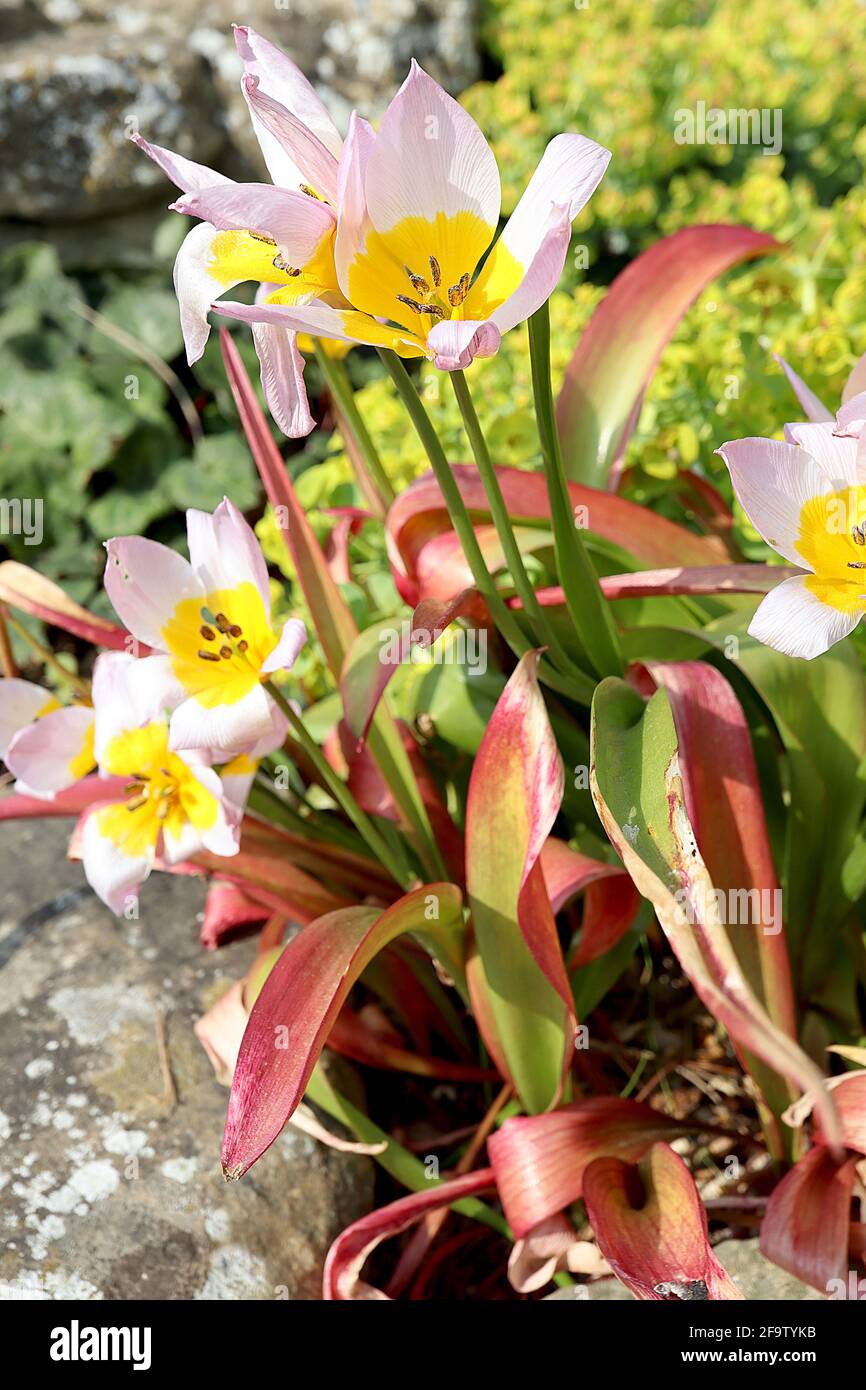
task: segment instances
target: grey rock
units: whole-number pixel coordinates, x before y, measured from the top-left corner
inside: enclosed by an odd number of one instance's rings
[[[762,1254],[757,1239],[728,1239],[714,1246],[715,1254],[749,1301],[809,1301],[822,1300],[824,1296],[768,1261]],[[632,1294],[615,1279],[606,1279],[593,1284],[563,1288],[548,1296],[553,1301],[593,1301],[604,1300],[635,1301]]]
[[[260,177],[262,165],[239,86],[241,68],[230,26],[239,16],[234,0],[179,0],[168,8],[159,0],[138,0],[134,6],[99,0],[0,0],[0,19],[8,38],[0,69],[0,218],[39,219],[58,224],[128,210],[149,198],[170,202],[170,189],[164,177],[128,140],[130,130],[234,176]],[[405,76],[413,55],[452,92],[460,91],[478,76],[474,0],[247,0],[242,20],[285,48],[320,91],[341,128],[353,106],[368,116],[377,116]]]
[[[225,1184],[218,1163],[227,1096],[193,1033],[193,1021],[249,966],[255,947],[249,940],[206,954],[197,941],[205,885],[196,879],[157,874],[143,887],[138,921],[117,921],[86,888],[80,866],[65,861],[68,821],[35,821],[0,825],[0,1297],[115,1299],[303,1299],[320,1297],[323,1255],[338,1232],[369,1209],[372,1195],[371,1159],[334,1152],[289,1129],[240,1183]]]
[[[158,183],[165,190],[165,180],[128,139],[131,132],[146,128],[154,142],[169,145],[205,163],[213,162],[225,142],[225,127],[208,62],[201,55],[157,32],[139,35],[134,43],[107,27],[81,25],[7,46],[0,61],[0,216],[66,222],[131,208],[151,198]]]

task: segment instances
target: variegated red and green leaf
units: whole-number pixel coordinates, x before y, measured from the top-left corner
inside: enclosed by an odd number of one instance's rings
[[[717,224],[686,228],[660,240],[630,263],[616,279],[588,325],[567,368],[557,404],[557,416],[567,477],[604,488],[612,468],[620,461],[639,416],[643,394],[663,350],[688,307],[714,278],[737,263],[779,248],[774,238],[742,226]]]
[[[600,1249],[620,1281],[641,1301],[691,1301],[742,1300],[744,1296],[715,1255],[709,1243],[706,1214],[693,1179],[684,1162],[667,1143],[658,1142],[638,1166],[609,1156],[591,1163],[584,1174],[583,1199]]]
[[[525,1107],[540,1112],[556,1102],[570,1058],[573,1035],[573,1002],[539,856],[561,805],[564,770],[536,676],[539,654],[530,651],[521,659],[498,701],[478,751],[471,774],[466,811],[466,868],[473,929],[482,968],[474,983],[485,990],[489,1004],[484,1017],[492,1022],[497,1036],[488,1045],[493,1056],[502,1056]]]
[[[462,895],[454,885],[436,882],[405,895],[383,913],[368,907],[351,907],[327,914],[300,931],[283,951],[267,978],[253,1007],[240,1050],[230,1097],[223,1148],[223,1168],[228,1177],[240,1178],[277,1137],[301,1098],[325,1041],[351,988],[374,955],[403,932],[413,932],[427,940],[453,978],[460,980],[463,972],[463,936]]]

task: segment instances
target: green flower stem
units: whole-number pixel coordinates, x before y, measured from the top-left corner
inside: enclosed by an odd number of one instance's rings
[[[408,891],[413,881],[413,876],[407,866],[401,865],[383,836],[370,818],[360,807],[346,785],[336,774],[307,730],[302,720],[276,685],[269,680],[264,687],[285,715],[293,731],[330,794],[355,826],[374,855],[404,890]]]
[[[408,412],[430,462],[457,536],[471,570],[476,587],[484,598],[497,627],[514,653],[519,657],[531,648],[513,615],[506,605],[487,567],[465,504],[435,429],[401,359],[389,349],[380,349],[379,354]],[[552,688],[567,696],[586,702],[591,698],[594,684],[587,678],[564,677],[546,662],[542,660],[538,675]]]
[[[21,623],[7,610],[4,615],[6,623],[27,643],[41,662],[53,670],[75,691],[89,702],[91,694],[91,686],[89,681],[68,670],[57,658],[51,649],[42,643]]]
[[[354,392],[343,361],[328,356],[318,340],[315,346],[316,359],[334,402],[353,436],[369,476],[370,481],[377,492],[385,509],[389,508],[395,497],[394,490],[384,470],[380,457],[356,404]]]
[[[529,320],[529,338],[534,399],[551,509],[557,565],[568,611],[587,654],[599,676],[621,675],[624,668],[616,626],[579,532],[575,526],[555,418],[550,369],[550,329],[547,302]]]
[[[565,671],[586,678],[586,673],[580,670],[565,651],[539,601],[528,577],[486,441],[474,405],[467,380],[462,369],[449,373],[468,437],[489,503],[492,516],[511,577],[528,618],[553,657]]]

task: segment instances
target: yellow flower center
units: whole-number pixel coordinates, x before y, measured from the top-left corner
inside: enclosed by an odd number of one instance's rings
[[[139,857],[154,849],[162,830],[177,838],[189,822],[198,830],[206,830],[215,824],[219,809],[217,799],[197,780],[189,766],[168,747],[168,724],[155,721],[142,728],[127,731],[114,737],[108,744],[102,763],[109,774],[128,778],[124,800],[97,811],[97,822],[101,833],[131,856]]]
[[[205,708],[234,703],[244,698],[262,679],[261,667],[279,639],[271,626],[259,590],[251,581],[245,581],[231,589],[214,590],[205,597],[184,599],[177,606],[170,620],[161,630],[175,675],[190,695],[194,695]]]
[[[447,319],[485,319],[519,284],[524,270],[499,239],[474,285],[472,281],[476,268],[489,247],[494,229],[475,213],[465,210],[452,214],[439,213],[433,221],[420,216],[404,218],[386,233],[370,232],[364,247],[348,268],[349,296],[353,305],[375,316],[386,318],[424,337],[437,322]]]
[[[280,255],[275,240],[262,234],[245,231],[225,231],[217,233],[211,246],[210,275],[225,285],[247,281],[269,282],[282,286],[268,302],[293,304],[313,296],[320,297],[329,293],[339,293],[334,260],[335,229],[331,228],[321,239],[312,257],[305,266],[292,266]]]
[[[809,499],[802,507],[796,549],[814,573],[806,578],[806,585],[817,598],[842,612],[850,613],[866,611],[866,486],[855,486]]]

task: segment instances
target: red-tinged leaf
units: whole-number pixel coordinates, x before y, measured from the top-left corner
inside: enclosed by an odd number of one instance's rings
[[[598,686],[593,703],[590,782],[594,803],[606,832],[641,894],[650,902],[676,956],[700,998],[741,1050],[754,1056],[795,1087],[812,1094],[833,1143],[838,1143],[838,1120],[821,1072],[791,1037],[772,1020],[746,978],[726,932],[714,884],[704,862],[686,808],[675,725],[667,692],[661,688],[646,703],[624,682],[609,678]]]
[[[500,1049],[523,1102],[532,1111],[544,1110],[556,1101],[570,1056],[574,1025],[573,1001],[539,857],[560,807],[564,781],[563,766],[537,680],[538,653],[530,652],[521,659],[498,701],[476,756],[469,784],[466,817],[466,867],[474,933],[489,996]]]
[[[769,1199],[761,1227],[760,1244],[763,1254],[776,1265],[825,1294],[832,1279],[846,1280],[848,1264],[849,1227],[856,1163],[854,1157],[837,1162],[826,1147],[819,1145],[810,1150],[780,1182]]]
[[[72,600],[53,582],[29,567],[14,561],[0,562],[0,600],[33,616],[97,646],[147,655],[151,650],[143,644],[136,642],[126,630],[90,612]]]
[[[271,434],[237,349],[227,329],[220,329],[220,338],[223,357],[230,386],[253,457],[267,495],[281,529],[329,666],[334,676],[338,679],[344,657],[357,631],[349,609],[329,571],[323,554],[298,500],[281,456]]]
[[[723,565],[688,567],[677,567],[648,571],[642,571],[602,577],[600,583],[603,593],[610,600],[683,595],[715,595],[733,593],[767,593],[781,581],[802,572],[790,567],[734,563]],[[560,586],[548,586],[537,590],[536,597],[543,607],[564,606],[564,592]],[[509,606],[516,609],[522,607],[520,599],[515,596],[508,600]]]
[[[550,836],[542,849],[541,862],[552,909],[555,915],[579,893],[584,892],[584,909],[579,942],[568,959],[569,971],[586,965],[612,949],[627,931],[634,919],[639,903],[639,895],[630,878],[620,866],[596,860],[575,851],[562,841]]]
[[[395,580],[404,599],[414,605],[427,596],[447,600],[467,586],[466,562],[453,536],[448,512],[433,474],[426,474],[400,494],[389,510],[386,531]],[[593,487],[570,483],[570,504],[590,535],[595,534],[631,553],[638,562],[649,567],[722,565],[730,559],[724,544],[718,537],[702,537],[633,502]],[[544,475],[501,466],[496,473],[510,517],[515,523],[518,542],[525,527],[550,527],[550,504]],[[478,524],[479,538],[488,542],[490,560],[495,556],[495,529],[489,525],[489,504],[476,467],[464,464],[451,467],[464,501]]]
[[[328,912],[353,905],[357,901],[356,897],[325,886],[319,881],[279,855],[244,849],[243,842],[240,851],[229,859],[204,851],[195,856],[194,863],[201,868],[218,873],[238,885],[251,884],[257,891],[256,896],[272,910],[282,907],[298,922],[308,923]]]
[[[427,600],[418,606],[412,620],[397,628],[379,623],[359,634],[347,654],[341,674],[340,687],[346,723],[359,742],[365,740],[372,720],[391,677],[402,663],[412,661],[414,648],[429,648],[448,626],[459,617],[469,617],[478,625],[489,625],[490,619],[486,605],[475,589],[467,588],[446,602]]]
[[[761,792],[747,720],[735,692],[721,672],[704,662],[646,663],[640,670],[653,686],[662,686],[667,693],[675,725],[686,811],[712,884],[737,911],[727,913],[727,934],[746,980],[776,1026],[793,1039],[797,1033],[795,1004],[788,951],[781,916],[781,893],[771,853]],[[780,1116],[793,1098],[792,1088],[770,1069],[751,1058],[750,1069],[775,1116]],[[747,920],[737,923],[741,904]]]
[[[330,574],[337,584],[346,584],[352,582],[349,548],[351,537],[359,532],[372,513],[363,509],[351,507],[328,508],[326,515],[334,516],[336,521],[327,541],[324,553]],[[381,519],[384,520],[384,510]]]
[[[377,1036],[359,1016],[345,1006],[332,1026],[326,1045],[334,1051],[355,1061],[375,1068],[463,1083],[488,1083],[497,1079],[497,1073],[494,1069],[461,1063],[413,1052],[384,1038]]]
[[[326,1039],[354,983],[375,954],[402,933],[411,931],[430,939],[446,967],[458,978],[462,973],[462,895],[452,884],[436,883],[407,894],[384,913],[365,907],[354,907],[327,914],[303,929],[284,949],[256,999],[242,1044],[230,1097],[223,1149],[223,1168],[227,1177],[240,1178],[272,1143],[300,1101]]]
[[[223,356],[230,385],[253,458],[283,534],[332,676],[339,681],[346,658],[358,631],[347,604],[328,569],[327,562],[307,520],[268,427],[236,347],[226,329],[220,333]],[[401,812],[417,836],[419,852],[426,863],[433,833],[396,724],[384,708],[376,712],[369,734],[371,752]]]
[[[617,1277],[640,1301],[738,1301],[745,1297],[713,1253],[708,1238],[706,1213],[691,1174],[682,1159],[665,1143],[656,1143],[638,1168],[615,1158],[599,1158],[584,1173],[583,1198],[599,1247]]]
[[[200,935],[201,945],[210,950],[218,948],[224,941],[226,937],[244,927],[262,923],[270,916],[270,909],[250,895],[241,884],[219,877],[214,877],[208,889]]]
[[[323,1298],[328,1301],[372,1300],[391,1301],[384,1292],[362,1281],[361,1272],[368,1257],[383,1240],[399,1234],[433,1212],[484,1192],[494,1185],[491,1169],[483,1169],[436,1184],[426,1191],[413,1193],[375,1211],[346,1228],[330,1248],[324,1267]]]
[[[401,892],[385,869],[365,855],[309,836],[296,834],[258,819],[248,813],[243,822],[241,849],[252,854],[260,854],[269,859],[284,859],[323,880],[327,886],[352,901],[371,895],[389,902]],[[223,865],[229,873],[230,866]]]
[[[713,279],[739,262],[778,249],[779,242],[746,227],[721,224],[691,227],[667,236],[639,256],[617,277],[589,323],[566,370],[557,405],[557,416],[567,476],[603,488],[613,465],[622,458],[628,439],[638,420],[642,396],[663,351],[686,310]]]
[[[70,787],[54,795],[50,800],[16,793],[0,796],[0,820],[28,819],[73,816],[77,817],[85,810],[94,804],[122,796],[127,778],[103,778],[93,773]]]
[[[616,1097],[598,1096],[584,1099],[542,1116],[509,1118],[488,1141],[488,1152],[505,1214],[516,1237],[523,1237],[542,1222],[582,1197],[584,1173],[590,1163],[602,1157],[614,1157],[633,1163],[658,1141],[682,1136],[695,1127],[672,1119],[642,1103]]]

